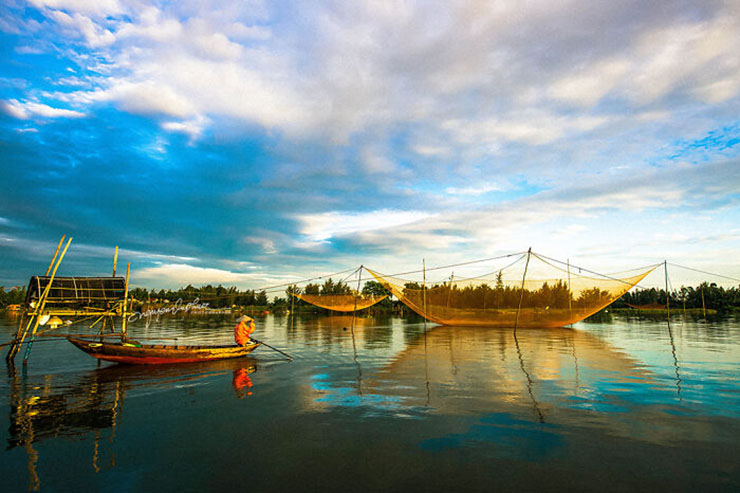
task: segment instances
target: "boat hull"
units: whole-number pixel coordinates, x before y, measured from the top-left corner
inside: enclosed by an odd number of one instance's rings
[[[226,346],[179,346],[157,345],[129,345],[121,343],[112,343],[68,337],[67,339],[74,345],[88,354],[98,359],[123,364],[131,364],[146,365],[165,364],[188,363],[244,357],[258,347],[261,343],[254,343],[243,346],[232,345]]]

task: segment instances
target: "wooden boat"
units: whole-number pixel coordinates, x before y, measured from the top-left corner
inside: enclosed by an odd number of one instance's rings
[[[163,364],[199,362],[243,357],[251,352],[259,346],[260,342],[254,342],[245,346],[229,345],[216,346],[154,345],[141,344],[131,341],[118,342],[114,343],[68,337],[67,339],[78,348],[94,357],[102,360],[125,364]]]

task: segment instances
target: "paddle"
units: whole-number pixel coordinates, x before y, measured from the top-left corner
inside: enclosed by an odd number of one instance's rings
[[[293,362],[294,358],[286,353],[263,342],[254,338],[251,338],[251,340],[267,347],[285,356],[291,360]]]

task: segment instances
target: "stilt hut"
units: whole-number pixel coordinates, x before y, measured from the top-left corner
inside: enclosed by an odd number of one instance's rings
[[[91,322],[85,332],[95,329],[96,335],[119,332],[123,338],[126,333],[129,267],[125,278],[115,276],[118,248],[115,249],[113,275],[109,277],[57,277],[56,272],[71,242],[70,238],[57,260],[57,255],[64,240],[63,236],[46,273],[42,276],[32,276],[29,282],[26,299],[21,308],[21,314],[17,332],[6,358],[11,363],[23,343],[27,344],[24,359],[26,363],[35,337],[55,330],[60,327]]]

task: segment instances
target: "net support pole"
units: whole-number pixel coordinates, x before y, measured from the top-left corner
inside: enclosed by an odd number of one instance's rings
[[[567,259],[568,282],[568,293],[569,299],[568,297],[569,311],[569,317],[572,321],[572,298],[571,283],[570,266],[569,259]],[[571,322],[571,329],[573,325]]]
[[[35,321],[29,342],[26,347],[25,356],[24,354],[23,364],[26,365],[29,357],[37,329],[39,325],[39,318],[43,312],[50,290],[58,268],[62,261],[72,240],[70,237],[58,259],[51,273],[51,276],[47,285],[39,301],[39,304],[35,314]]]
[[[451,273],[450,280],[448,288],[448,296],[446,308],[449,311],[450,304],[452,291],[453,287],[454,273],[455,272]],[[485,291],[484,293],[484,299],[483,308],[485,312]]]
[[[665,280],[666,301],[667,319],[669,325],[670,323],[670,302],[669,304],[670,297],[668,277],[667,264],[667,260],[664,260]]]
[[[353,313],[357,311],[357,302],[358,298],[360,295],[360,288],[363,265],[361,265],[358,270],[357,273],[358,278],[357,283],[357,288],[354,299],[354,306]]]
[[[522,303],[528,266],[530,260],[531,254],[531,246],[527,253],[527,259],[525,265],[520,294],[520,297],[516,314],[515,322],[514,326],[514,330],[516,333]]]
[[[291,304],[290,315],[293,316],[294,316],[295,306],[295,286],[291,291],[290,297],[291,299]]]
[[[357,285],[357,289],[354,295],[354,301],[352,321],[352,330],[354,330],[355,320],[357,309],[357,301],[359,294],[361,279],[361,274],[363,266],[361,265],[357,272],[357,278],[358,276]],[[354,344],[354,338],[352,343]],[[354,336],[354,332],[353,333],[353,338]]]
[[[40,312],[38,309],[39,305],[37,304],[30,316],[24,329],[22,329],[20,324],[15,340],[15,344],[11,346],[11,347],[6,357],[7,362],[12,362],[15,356],[19,350],[21,345],[24,341],[28,333],[31,329],[31,325],[38,316]],[[48,276],[57,259],[57,255],[66,235],[63,235],[47,270],[45,275]],[[37,303],[40,303],[45,298],[46,288],[42,291],[40,288],[40,282],[37,277],[37,283],[38,289],[41,295]],[[47,287],[48,289],[50,286],[50,282]],[[23,321],[23,317],[21,317],[21,321]]]
[[[112,273],[112,277],[115,277],[116,273],[117,266],[118,250],[118,246],[116,246],[115,249],[114,254],[113,269]]]
[[[53,257],[49,265],[45,274],[45,276],[48,276],[55,262],[58,253],[64,240],[66,235],[63,235],[61,238],[59,243],[56,249]]]
[[[425,260],[423,257],[422,261],[423,267],[422,272],[423,270],[423,304],[424,318],[425,334],[426,332],[426,323],[427,319],[426,317],[427,313],[426,298],[426,277]]]
[[[708,325],[706,315],[706,310],[704,294],[703,287],[704,286],[700,285],[701,293],[702,304],[703,316],[705,323],[705,329],[709,330],[708,329]]]
[[[130,263],[127,263],[127,268],[125,286],[124,298],[122,310],[122,318],[121,327],[122,337],[126,338],[125,337],[127,332],[127,319],[128,321],[127,312],[128,295],[129,287]]]

